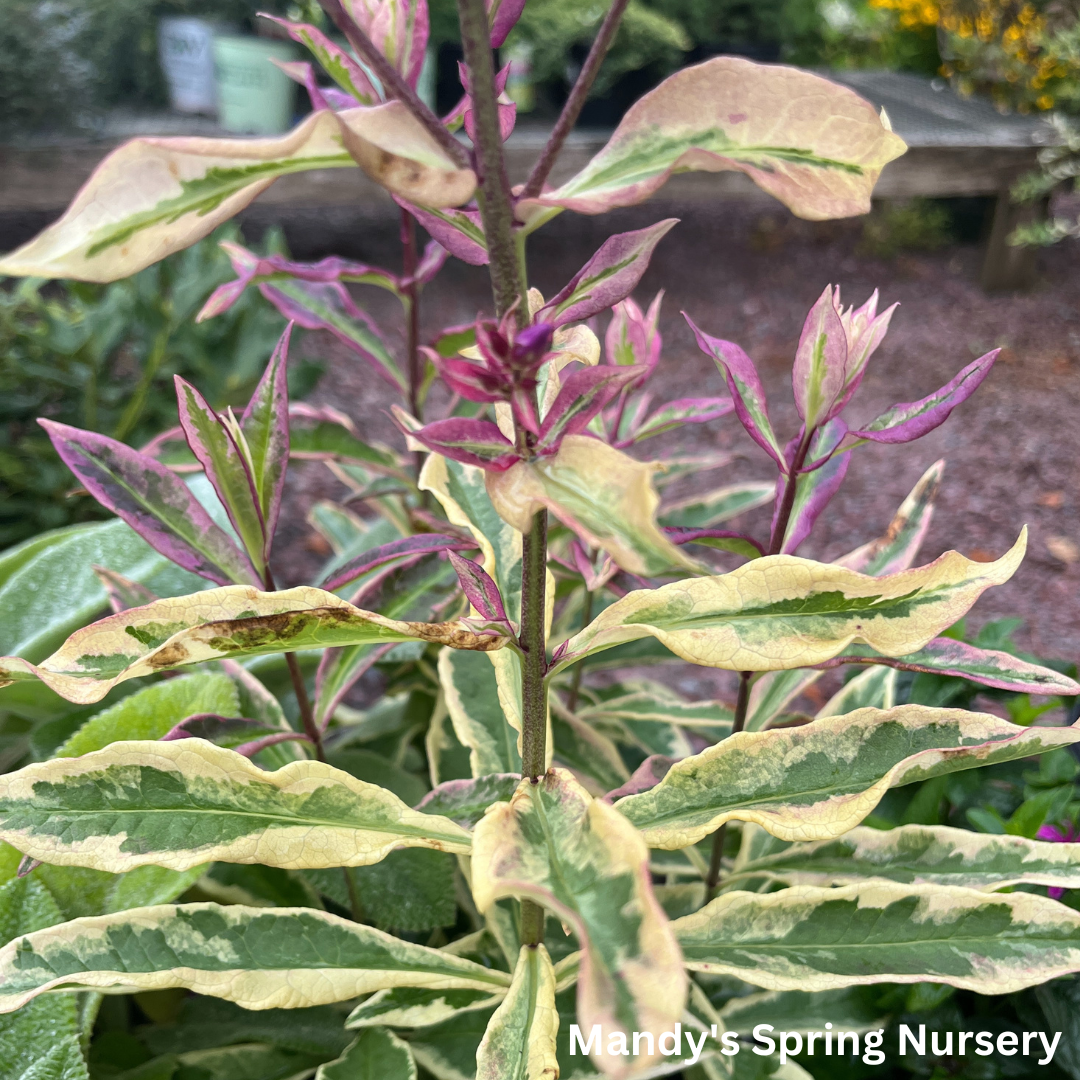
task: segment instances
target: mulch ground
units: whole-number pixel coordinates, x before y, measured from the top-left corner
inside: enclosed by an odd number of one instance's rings
[[[983,386],[945,425],[918,442],[899,447],[869,446],[856,452],[844,486],[799,554],[827,561],[880,534],[923,470],[939,457],[948,462],[935,516],[920,562],[953,548],[979,560],[997,557],[1013,543],[1023,523],[1031,528],[1027,560],[1010,583],[985,593],[971,615],[971,625],[1011,615],[1025,619],[1017,642],[1039,656],[1080,659],[1080,619],[1075,608],[1080,575],[1080,486],[1077,418],[1080,404],[1080,244],[1066,243],[1040,254],[1039,282],[1025,294],[988,296],[976,284],[981,250],[972,244],[885,260],[860,253],[860,222],[808,223],[734,203],[680,207],[658,201],[597,219],[562,215],[531,240],[532,283],[551,296],[609,234],[677,215],[683,221],[662,243],[636,296],[642,301],[666,287],[662,325],[665,353],[651,387],[661,399],[725,392],[721,375],[697,349],[679,313],[684,308],[707,332],[739,342],[756,360],[769,395],[772,420],[783,442],[794,432],[797,420],[790,392],[790,364],[805,313],[827,283],[840,283],[845,301],[859,303],[877,286],[884,306],[898,300],[901,305],[847,416],[866,421],[893,402],[916,400],[945,383],[960,367],[993,347],[1003,348],[1001,359]],[[311,334],[303,351],[327,360],[328,371],[312,400],[334,404],[354,417],[365,436],[396,443],[400,438],[385,415],[394,394],[365,366],[327,335]],[[341,486],[320,466],[308,464],[294,471],[277,559],[289,584],[307,579],[320,563],[319,545],[303,517],[314,500],[342,495]],[[718,446],[740,454],[729,470],[706,473],[692,485],[701,488],[774,475],[768,460],[731,417],[643,444],[643,452]],[[483,271],[451,261],[424,296],[424,330],[471,319],[491,302]],[[349,237],[350,254],[396,266],[395,228],[373,224],[368,235]],[[375,290],[363,290],[356,297],[389,327],[395,326],[393,304]],[[768,513],[747,514],[738,526],[760,537],[767,535]]]

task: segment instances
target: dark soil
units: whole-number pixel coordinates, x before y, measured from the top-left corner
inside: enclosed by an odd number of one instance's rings
[[[1075,605],[1080,574],[1080,487],[1077,417],[1080,413],[1080,246],[1069,242],[1040,254],[1039,283],[1027,294],[988,296],[976,285],[981,251],[975,244],[881,260],[860,253],[861,222],[809,223],[733,203],[683,207],[656,202],[596,219],[563,214],[531,241],[532,283],[551,296],[609,234],[677,215],[683,221],[661,245],[636,296],[645,301],[664,286],[664,355],[651,387],[660,399],[725,392],[721,375],[697,349],[678,311],[685,308],[706,332],[737,341],[755,358],[769,394],[773,424],[784,442],[797,424],[789,383],[792,356],[805,313],[827,283],[840,283],[846,302],[861,303],[876,286],[884,304],[901,302],[889,333],[847,415],[853,421],[869,419],[893,402],[916,400],[948,381],[960,367],[993,347],[1003,348],[1000,360],[983,386],[945,425],[918,442],[898,447],[868,446],[856,452],[844,486],[799,554],[827,561],[878,535],[925,468],[940,456],[948,461],[936,514],[919,561],[926,562],[952,547],[984,561],[1007,551],[1024,523],[1031,527],[1027,559],[1012,581],[985,594],[971,615],[971,625],[1011,615],[1025,619],[1017,642],[1042,657],[1080,658],[1080,622]],[[367,367],[326,335],[308,335],[304,351],[327,358],[329,369],[315,396],[352,414],[367,439],[400,440],[386,415],[394,394]],[[289,584],[308,578],[322,558],[303,517],[313,500],[338,496],[342,489],[325,470],[310,463],[295,471],[278,559]],[[644,445],[644,452],[719,445],[742,455],[731,467],[699,477],[699,488],[773,475],[769,461],[731,418]],[[424,330],[471,319],[490,304],[484,271],[451,261],[424,297]],[[396,228],[373,223],[369,235],[349,238],[352,253],[396,266]],[[373,289],[356,295],[398,338],[393,303]],[[738,524],[761,538],[767,534],[768,513],[759,510]]]

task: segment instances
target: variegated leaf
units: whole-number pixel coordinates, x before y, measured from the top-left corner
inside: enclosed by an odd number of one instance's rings
[[[412,810],[389,790],[317,761],[295,761],[274,772],[266,772],[240,754],[197,738],[165,742],[119,742],[79,758],[52,759],[0,777],[0,837],[27,855],[55,865],[82,866],[117,873],[148,864],[181,870],[214,860],[295,868],[362,866],[379,861],[396,847],[425,847],[461,853],[470,851],[470,834],[448,819]]]
[[[523,221],[564,207],[591,215],[641,202],[661,187],[674,171],[741,171],[799,216],[813,221],[868,213],[871,191],[883,167],[907,149],[870,104],[851,91],[809,72],[782,66],[763,65],[735,57],[719,57],[675,73],[631,107],[604,148],[581,172],[558,188],[520,203],[518,213]]]
[[[187,596],[161,600],[113,615],[74,633],[58,651],[37,666],[17,657],[0,658],[0,678],[8,682],[36,677],[68,700],[86,704],[100,700],[113,686],[133,678],[208,660],[338,646],[375,644],[417,640],[483,650],[501,647],[507,639],[487,634],[477,634],[460,623],[403,622],[355,607],[333,594],[309,586],[269,593],[246,586],[228,586]]]
[[[518,747],[519,732],[507,722],[500,702],[495,670],[485,655],[444,648],[439,656],[438,671],[447,709],[459,741],[470,749],[470,764],[474,778],[497,773],[521,773],[521,759]]]
[[[142,908],[111,915],[85,918],[22,936],[0,951],[0,1012],[10,1012],[45,992],[56,989],[152,990],[177,987],[236,1002],[248,1009],[295,1008],[340,1001],[394,986],[491,990],[509,985],[509,976],[446,952],[412,944],[382,932],[318,910],[303,908],[258,908],[200,903]]]
[[[483,912],[502,896],[529,897],[572,927],[584,951],[578,987],[578,1018],[583,1030],[598,1022],[608,1031],[652,1031],[656,1037],[681,1017],[687,989],[679,953],[650,884],[647,850],[639,834],[615,811],[601,801],[594,800],[565,772],[556,768],[535,783],[525,779],[509,804],[495,804],[475,829],[472,864],[473,892],[478,908]],[[653,1059],[645,1054],[613,1063],[618,1071],[645,1069]],[[603,1070],[613,1064],[601,1056],[596,1063]]]
[[[656,589],[631,592],[604,610],[595,620],[566,643],[561,664],[615,645],[651,635],[682,658],[696,664],[740,671],[763,671],[811,666],[831,660],[853,643],[866,644],[884,656],[902,656],[921,648],[964,615],[986,588],[1006,582],[1018,567],[1026,547],[1026,528],[1012,549],[994,563],[978,563],[949,551],[928,565],[877,579],[838,567],[782,555],[757,559],[727,574],[675,582]]]
[[[848,885],[874,878],[905,884],[951,885],[988,891],[1024,884],[1063,888],[1080,888],[1080,843],[1054,843],[1017,836],[986,834],[942,826],[908,825],[885,831],[860,826],[833,840],[793,844],[783,849],[739,864],[724,884],[731,884],[756,876],[778,879],[796,885]]]
[[[902,503],[883,535],[836,560],[837,564],[863,573],[880,576],[908,569],[913,563],[932,520],[935,500],[939,491],[945,463],[942,458],[929,467]]]
[[[722,487],[706,493],[692,495],[663,506],[659,514],[659,520],[666,526],[685,528],[703,528],[721,524],[745,512],[770,503],[775,497],[776,483],[752,481]]]
[[[784,840],[833,839],[862,822],[889,788],[994,762],[1012,760],[1080,742],[1080,727],[1051,728],[1017,727],[992,715],[906,704],[889,710],[862,709],[844,716],[822,718],[804,726],[736,734],[697,755],[676,763],[655,789],[620,800],[616,807],[641,830],[650,846],[677,850],[699,841],[728,820],[751,821]]]
[[[381,991],[357,1007],[349,1016],[346,1026],[353,1028],[384,1025],[389,1027],[406,1028],[424,1027],[445,1021],[462,1013],[484,1009],[489,1010],[504,998],[506,991],[505,987],[486,990],[435,990],[412,988],[400,988]]]
[[[363,1030],[338,1058],[320,1065],[315,1075],[315,1080],[416,1080],[417,1072],[416,1065],[408,1045],[391,1032],[381,1028],[374,1027]]]
[[[526,531],[535,512],[546,507],[585,542],[606,551],[621,568],[635,574],[654,575],[676,568],[690,569],[698,566],[665,537],[654,521],[659,500],[651,480],[659,465],[639,462],[602,442],[584,435],[567,436],[556,454],[517,464],[503,473],[487,473],[487,491],[500,517],[520,532]]]
[[[516,790],[520,779],[520,773],[498,773],[469,779],[450,780],[438,785],[423,798],[415,808],[424,812],[442,815],[467,828],[473,827],[483,816],[489,806],[496,802],[508,802]]]
[[[891,709],[895,705],[897,673],[896,669],[880,666],[859,673],[851,679],[818,710],[816,718],[841,715],[865,708]]]
[[[86,182],[65,214],[38,236],[0,261],[0,273],[106,282],[125,277],[193,243],[244,208],[279,176],[314,169],[360,166],[374,180],[403,197],[425,205],[452,206],[467,202],[475,187],[475,176],[470,169],[459,169],[400,101],[342,112],[315,111],[288,135],[263,139],[136,138],[109,154]]]
[[[532,948],[524,945],[520,951],[509,992],[493,1014],[477,1051],[476,1080],[559,1080],[559,1067],[556,1057],[556,1038],[559,1026],[559,1015],[555,1005],[555,976],[551,960],[544,944]]]
[[[787,706],[822,676],[822,672],[817,669],[793,669],[765,672],[753,681],[751,688],[744,731],[762,731],[781,715]]]
[[[992,895],[961,887],[870,882],[833,889],[802,886],[762,895],[744,892],[725,893],[701,911],[673,923],[690,969],[730,976],[773,990],[821,990],[882,982],[899,983],[938,982],[986,994],[1010,993],[1080,970],[1080,913],[1049,899],[1026,893]]]

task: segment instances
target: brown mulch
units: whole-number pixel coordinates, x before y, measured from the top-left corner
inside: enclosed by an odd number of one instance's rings
[[[939,429],[916,443],[898,447],[870,446],[856,452],[844,486],[799,554],[829,560],[879,534],[923,470],[940,456],[948,461],[936,514],[919,561],[928,561],[951,547],[982,560],[998,556],[1013,543],[1023,523],[1031,527],[1027,560],[1011,582],[984,594],[971,616],[971,625],[1011,615],[1025,619],[1017,642],[1039,656],[1080,659],[1080,620],[1075,607],[1080,574],[1080,486],[1077,423],[1080,399],[1080,244],[1066,243],[1041,254],[1039,283],[1026,294],[987,296],[976,283],[981,252],[973,244],[884,260],[859,253],[859,222],[808,223],[735,203],[682,207],[656,202],[596,219],[562,215],[532,239],[530,255],[535,285],[551,296],[609,234],[677,215],[683,221],[661,245],[636,296],[646,300],[664,286],[664,358],[651,386],[660,398],[721,394],[724,382],[710,361],[698,351],[678,311],[686,309],[706,332],[739,342],[756,360],[769,394],[773,424],[785,442],[797,423],[789,383],[792,354],[806,312],[826,283],[840,283],[846,301],[860,303],[877,286],[884,304],[901,301],[889,334],[846,416],[865,421],[895,401],[914,401],[942,385],[962,366],[991,348],[1003,347],[1001,359],[982,388]],[[303,350],[328,360],[328,371],[312,400],[334,404],[354,417],[367,438],[400,440],[385,414],[395,396],[369,369],[326,335],[309,335]],[[336,497],[343,489],[320,466],[308,464],[295,471],[277,555],[289,584],[308,578],[322,560],[303,515],[315,499]],[[643,446],[644,453],[684,446],[720,446],[743,455],[728,469],[702,475],[699,488],[774,475],[768,460],[730,417],[702,428],[692,427]],[[484,271],[451,261],[425,295],[424,329],[468,320],[490,303]],[[395,266],[394,229],[373,226],[369,236],[351,239],[352,253]],[[386,326],[395,326],[393,302],[373,289],[356,294]],[[738,524],[761,538],[768,529],[768,513],[759,510]]]

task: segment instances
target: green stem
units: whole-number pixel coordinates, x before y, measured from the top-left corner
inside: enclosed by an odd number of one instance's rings
[[[365,922],[363,907],[361,903],[357,889],[349,867],[342,867],[349,901],[350,911],[353,921],[360,923]]]
[[[156,336],[149,355],[143,367],[140,379],[112,434],[115,439],[122,441],[134,429],[141,415],[156,375],[164,359],[171,328],[167,325]]]
[[[534,515],[530,531],[523,536],[521,627],[518,643],[523,656],[522,670],[522,775],[535,781],[546,772],[546,731],[547,721],[546,684],[547,664],[545,635],[547,516],[544,510]]]
[[[726,828],[726,823],[714,831],[709,871],[706,880],[706,903],[712,900],[715,895],[719,883]],[[740,675],[738,694],[732,729],[732,735],[739,733],[744,729],[749,700],[750,680],[753,673],[749,671],[742,671]]]

